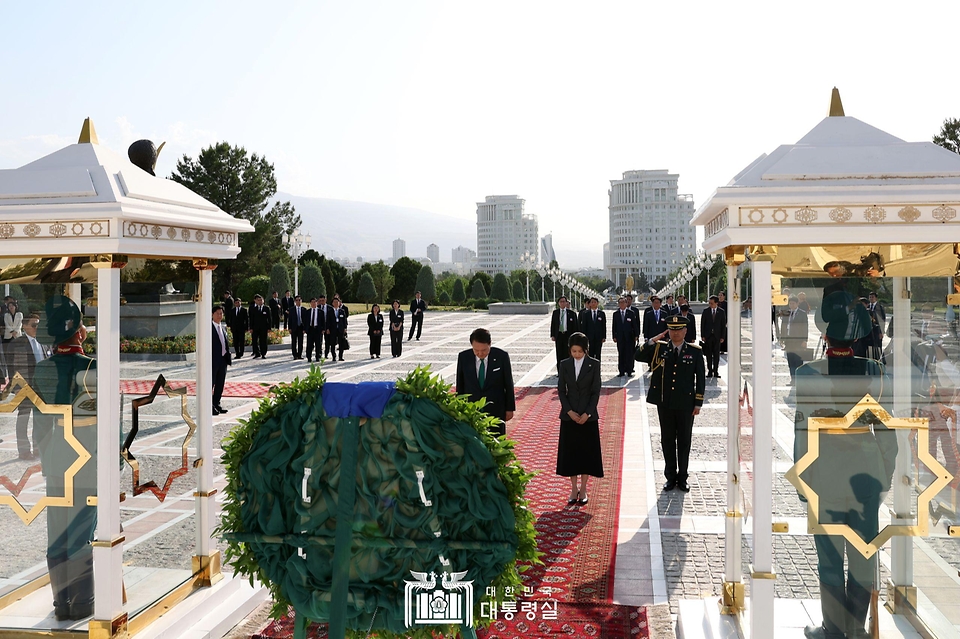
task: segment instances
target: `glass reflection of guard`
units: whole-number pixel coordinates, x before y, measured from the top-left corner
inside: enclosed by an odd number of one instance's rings
[[[75,475],[73,485],[73,506],[47,508],[47,560],[54,601],[55,615],[58,620],[75,620],[89,617],[93,611],[94,592],[92,543],[97,519],[95,506],[87,504],[87,498],[96,495],[97,404],[96,399],[96,361],[84,355],[82,344],[87,335],[78,306],[69,298],[55,294],[46,304],[47,331],[56,345],[51,357],[37,363],[34,380],[37,393],[47,404],[73,404],[74,435],[93,456]],[[53,496],[64,496],[66,471],[76,460],[77,454],[64,438],[63,418],[35,411],[34,420],[47,494]]]
[[[818,430],[820,455],[801,476],[819,499],[817,516],[820,524],[846,524],[867,543],[879,533],[879,508],[890,489],[898,447],[896,435],[867,409],[848,429]],[[812,417],[832,418],[843,417],[868,394],[882,403],[884,388],[884,370],[878,361],[855,356],[855,344],[871,332],[872,324],[867,310],[842,282],[835,282],[826,288],[819,318],[825,326],[826,357],[801,366],[796,372],[796,429],[794,459],[799,461],[808,450],[808,419]],[[805,637],[820,639],[859,639],[869,637],[865,624],[872,597],[877,591],[877,555],[867,559],[841,535],[815,534],[814,538],[817,554],[823,622],[821,626],[809,626],[804,630]],[[846,576],[844,569],[844,554],[847,562]]]

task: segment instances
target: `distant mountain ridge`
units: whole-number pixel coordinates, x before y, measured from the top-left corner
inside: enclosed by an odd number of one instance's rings
[[[305,197],[279,192],[275,198],[280,201],[290,201],[304,222],[301,230],[312,234],[312,248],[323,254],[335,257],[344,257],[352,260],[358,257],[371,261],[393,257],[393,240],[400,238],[406,242],[406,255],[411,258],[426,257],[428,245],[432,243],[439,245],[441,262],[451,261],[451,250],[461,245],[476,251],[476,226],[475,221],[413,208],[343,200]]]

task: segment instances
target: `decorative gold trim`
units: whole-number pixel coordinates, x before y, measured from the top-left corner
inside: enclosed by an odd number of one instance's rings
[[[772,522],[772,533],[784,534],[789,532],[789,522]]]
[[[892,536],[927,536],[929,532],[929,518],[924,514],[928,512],[930,501],[954,478],[929,451],[928,418],[895,418],[888,412],[868,393],[844,417],[832,418],[810,417],[807,422],[807,453],[786,472],[785,477],[807,500],[808,533],[842,536],[866,558],[871,558]],[[917,430],[917,456],[937,478],[920,493],[917,499],[918,524],[909,525],[886,525],[872,541],[866,543],[848,524],[820,524],[819,519],[819,495],[800,476],[818,459],[820,451],[820,431],[842,432],[855,430],[853,425],[868,410],[888,428],[894,430]]]
[[[126,266],[129,261],[129,257],[125,255],[115,254],[97,254],[90,257],[90,266],[96,269],[123,268]]]
[[[960,526],[949,526],[947,530],[948,536],[953,537],[960,537]]]
[[[112,540],[105,541],[95,540],[91,542],[91,545],[96,548],[112,548],[122,543],[126,540],[124,535],[120,535]]]
[[[192,568],[197,580],[198,585],[206,587],[211,586],[220,581],[223,577],[221,570],[221,556],[219,551],[216,551],[207,556],[192,556]]]
[[[892,581],[888,581],[887,586],[887,599],[884,607],[893,614],[915,614],[917,610],[917,589],[913,586],[897,586]]]
[[[69,404],[61,405],[49,405],[29,386],[21,375],[16,373],[7,389],[20,388],[11,401],[0,405],[0,414],[14,412],[24,400],[29,399],[36,410],[43,414],[63,416],[64,440],[79,456],[64,473],[64,497],[55,497],[44,494],[28,512],[14,494],[0,495],[0,504],[7,504],[27,526],[48,506],[70,507],[74,506],[74,479],[79,470],[93,457],[79,441],[74,434],[73,406]]]
[[[722,582],[722,595],[719,602],[721,615],[736,615],[745,610],[745,591],[743,582]]]
[[[50,577],[49,572],[45,572],[44,574],[24,584],[0,597],[0,610],[11,604],[42,588],[50,583]]]
[[[98,138],[93,121],[89,116],[83,122],[78,142],[78,144],[82,144],[86,143],[93,144],[99,144]]]
[[[87,496],[86,501],[86,505],[89,506],[97,506],[98,502],[97,496]]]
[[[207,270],[214,270],[218,267],[218,262],[216,259],[208,258],[193,258],[193,266],[196,270],[200,271]]]
[[[774,262],[777,256],[777,247],[768,245],[763,246],[757,245],[759,246],[750,246],[746,252],[747,259],[752,262]]]
[[[127,613],[123,613],[111,620],[101,620],[93,619],[89,622],[88,631],[89,639],[124,639],[130,636],[128,625],[128,617]]]
[[[217,494],[217,489],[209,491],[195,491],[193,494],[194,497],[199,497],[208,498],[213,496]]]
[[[744,513],[737,511],[726,511],[725,516],[729,518],[735,518],[742,517]]]
[[[837,87],[833,87],[831,94],[831,100],[828,113],[828,117],[842,117],[845,115],[839,91]]]
[[[725,265],[730,266],[738,266],[746,261],[745,253],[743,247],[737,246],[732,246],[723,248]]]
[[[750,575],[752,579],[772,580],[776,580],[777,576],[775,572],[761,572],[755,571],[752,564],[750,564],[749,569]]]
[[[128,621],[129,634],[134,636],[168,612],[172,608],[192,594],[199,587],[198,576],[192,575],[176,588]]]
[[[195,468],[199,468],[203,466],[203,459],[202,457],[197,459],[193,462],[193,467]]]

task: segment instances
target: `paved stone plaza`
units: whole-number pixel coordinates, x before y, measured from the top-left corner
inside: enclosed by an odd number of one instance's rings
[[[689,493],[661,493],[662,459],[656,409],[646,404],[645,366],[638,363],[638,375],[631,379],[617,377],[615,344],[606,342],[602,366],[604,387],[622,388],[627,397],[623,476],[598,479],[621,483],[621,501],[614,593],[615,602],[627,604],[669,603],[675,615],[681,599],[719,596],[723,573],[723,547],[726,504],[726,406],[728,386],[725,367],[721,366],[721,378],[708,380],[705,407],[695,422]],[[418,365],[428,365],[452,383],[459,351],[469,347],[468,334],[478,326],[490,329],[494,345],[510,352],[516,386],[553,386],[556,382],[554,349],[549,337],[549,316],[492,316],[482,313],[427,313],[422,340],[405,342],[401,358],[368,359],[366,331],[354,331],[345,361],[323,365],[328,380],[350,382],[397,379]],[[158,570],[172,580],[189,568],[194,544],[194,507],[195,471],[190,463],[188,472],[173,481],[163,502],[148,492],[133,497],[130,468],[124,468],[122,484],[128,495],[121,505],[126,541],[124,560],[129,565]],[[809,600],[819,597],[815,550],[806,530],[805,511],[783,474],[792,463],[792,427],[776,427],[778,443],[774,452],[777,477],[774,488],[775,520],[790,523],[790,533],[775,538],[777,572],[776,595],[783,598]],[[162,488],[169,473],[179,468],[186,426],[180,416],[180,399],[162,396],[140,410],[140,435],[133,449],[141,465],[141,482],[153,480]],[[21,582],[46,570],[43,535],[30,532],[45,529],[43,513],[28,529],[7,509],[0,509],[0,524],[13,551],[3,554],[1,576]],[[305,373],[308,363],[292,360],[289,349],[271,350],[266,360],[239,359],[228,372],[228,382],[285,382]],[[121,379],[154,379],[161,373],[169,380],[188,380],[195,376],[192,363],[122,363]],[[15,415],[1,415],[0,420],[0,472],[16,481],[28,463],[16,461]],[[229,413],[214,418],[216,457],[220,443],[235,424],[257,406],[257,399],[223,398]],[[775,349],[774,388],[784,421],[790,410],[790,390],[783,352]],[[958,567],[957,544],[949,540],[933,540],[939,552]],[[132,395],[123,400],[124,432],[130,428]],[[743,539],[744,572],[749,571],[749,534]],[[217,461],[214,471],[217,489],[223,489],[223,469]],[[748,338],[743,370],[750,376],[750,355]],[[25,499],[41,489],[29,486],[24,491]],[[195,399],[189,398],[188,407],[195,414]],[[528,469],[551,473],[554,468]],[[750,532],[749,518],[743,529]]]

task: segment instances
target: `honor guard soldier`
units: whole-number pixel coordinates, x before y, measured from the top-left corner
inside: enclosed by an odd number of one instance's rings
[[[650,365],[651,379],[646,402],[657,405],[665,467],[665,492],[677,487],[684,492],[689,492],[688,467],[694,417],[699,413],[704,400],[705,382],[705,367],[703,353],[699,346],[684,341],[688,323],[684,318],[673,316],[667,320],[667,330],[645,341],[636,352],[635,358]]]

